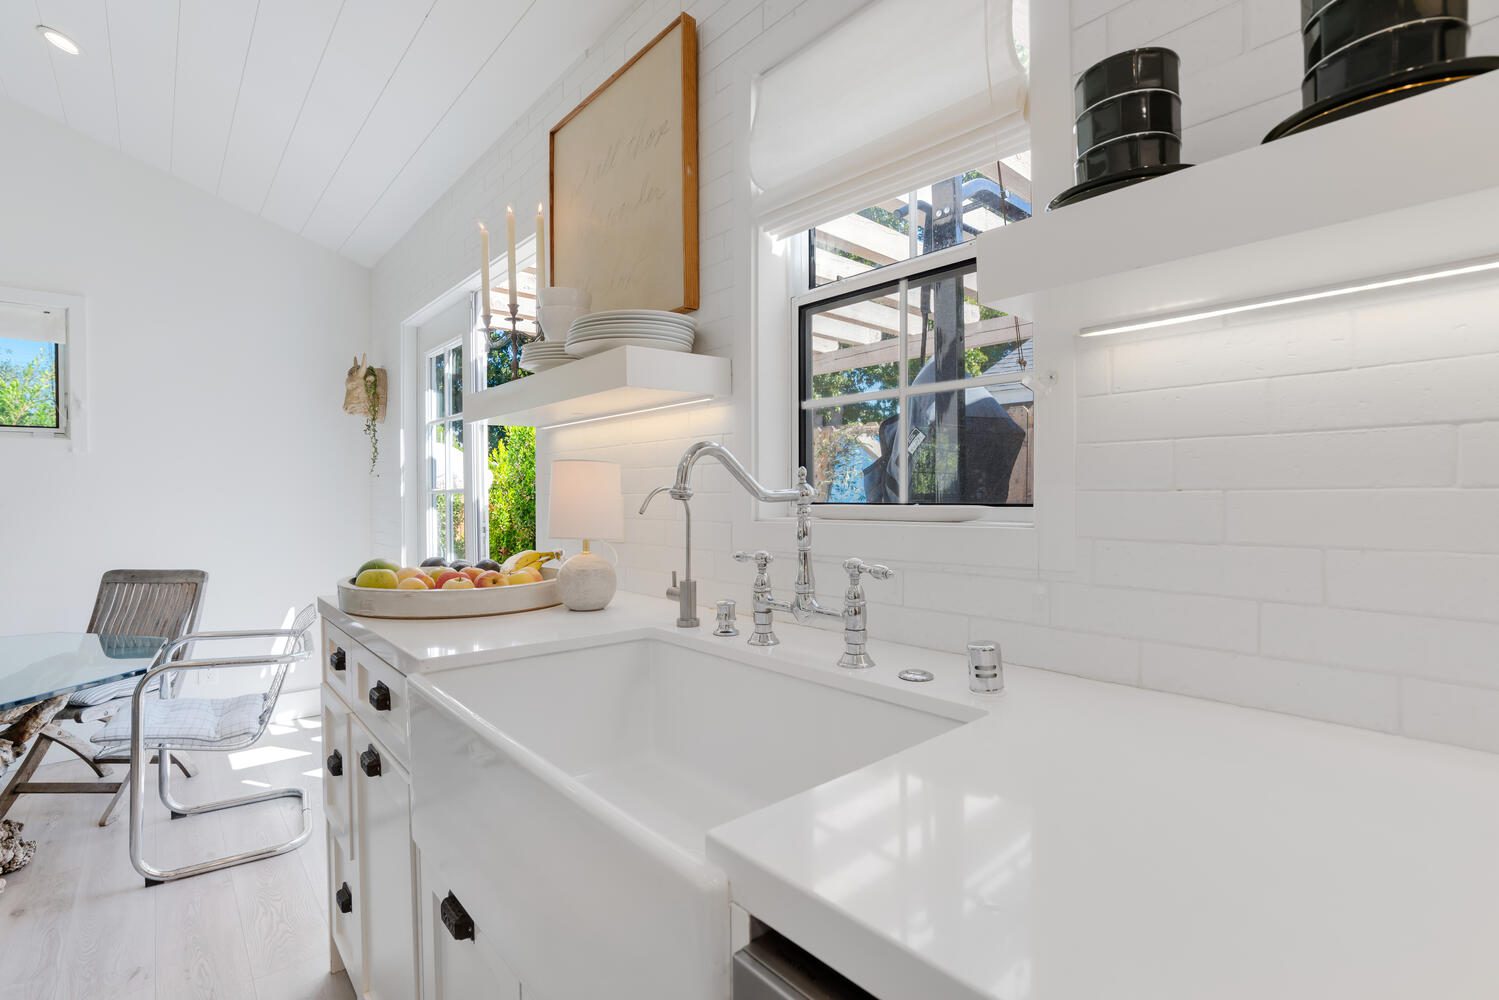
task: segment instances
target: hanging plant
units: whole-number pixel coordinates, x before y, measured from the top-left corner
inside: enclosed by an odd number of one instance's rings
[[[373,369],[366,369],[363,376],[363,381],[367,402],[364,430],[370,441],[371,450],[370,463],[370,474],[375,474],[379,455],[378,422],[379,404],[380,400],[378,373]]]
[[[386,369],[368,366],[365,355],[355,358],[346,376],[344,411],[364,418],[364,431],[370,442],[370,474],[375,476],[379,454],[378,424],[385,418],[388,389]]]

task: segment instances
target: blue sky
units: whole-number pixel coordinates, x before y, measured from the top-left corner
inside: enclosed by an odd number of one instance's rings
[[[0,338],[0,362],[12,364],[22,368],[35,358],[41,358],[50,364],[54,345],[45,342]]]

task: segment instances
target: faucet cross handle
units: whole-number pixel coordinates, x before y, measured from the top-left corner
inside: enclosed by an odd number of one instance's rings
[[[743,563],[754,562],[758,571],[762,573],[766,572],[774,557],[771,553],[765,550],[758,550],[751,552],[742,550],[734,552],[734,560]]]
[[[848,573],[851,588],[859,585],[861,576],[866,574],[877,580],[889,580],[895,575],[895,571],[882,564],[868,564],[857,558],[851,558],[844,561],[843,567]]]

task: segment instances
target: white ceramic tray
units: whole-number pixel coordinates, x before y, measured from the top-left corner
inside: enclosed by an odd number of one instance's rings
[[[340,580],[338,586],[339,608],[349,614],[366,617],[392,619],[434,619],[474,617],[509,614],[552,607],[561,603],[556,582],[556,567],[542,567],[543,580],[539,583],[446,591],[409,591],[355,587],[351,579]]]

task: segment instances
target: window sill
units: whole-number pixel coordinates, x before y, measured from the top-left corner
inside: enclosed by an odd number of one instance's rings
[[[954,525],[965,524],[991,524],[1034,526],[1034,513],[1031,507],[995,507],[980,505],[879,505],[857,504],[817,504],[812,507],[813,517],[819,521],[853,523],[863,522]]]

